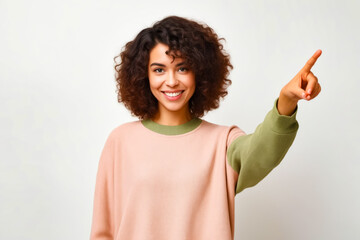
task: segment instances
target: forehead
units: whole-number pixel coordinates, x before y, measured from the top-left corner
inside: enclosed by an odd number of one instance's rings
[[[180,57],[175,57],[175,59],[171,53],[166,54],[169,49],[169,46],[165,44],[161,43],[158,43],[150,52],[149,60],[149,64],[156,62],[158,63],[169,64],[175,64],[179,62],[184,61],[184,59]]]

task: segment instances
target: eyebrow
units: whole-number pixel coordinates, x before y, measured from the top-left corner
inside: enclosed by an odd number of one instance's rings
[[[150,67],[155,65],[156,66],[165,67],[165,65],[163,64],[158,63],[154,62],[155,63],[150,64]],[[181,62],[177,64],[176,63],[176,67],[180,66],[185,65],[185,62]]]

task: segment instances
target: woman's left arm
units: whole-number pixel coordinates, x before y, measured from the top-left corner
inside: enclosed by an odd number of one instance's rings
[[[278,104],[278,110],[281,115],[285,115],[290,116],[295,110],[298,101],[302,99],[309,100],[313,99],[319,94],[321,90],[321,86],[318,82],[318,78],[311,72],[311,69],[323,51],[317,50],[313,55],[307,62],[304,67],[300,70],[292,80],[283,87],[280,93]]]
[[[321,54],[321,50],[318,50],[307,62],[305,66],[300,71],[288,84],[284,86],[273,108],[266,116],[263,122],[259,124],[254,133],[237,137],[229,146],[227,153],[229,163],[238,174],[238,178],[235,190],[236,194],[247,188],[255,185],[263,179],[272,169],[278,165],[285,155],[292,144],[296,135],[298,128],[298,123],[296,120],[297,104],[300,99],[310,100],[316,97],[320,93],[321,89],[318,80],[310,70],[318,58]]]
[[[266,176],[281,162],[294,140],[299,126],[296,119],[297,107],[291,116],[279,115],[277,108],[278,99],[277,98],[271,111],[266,114],[264,121],[257,126],[254,133],[246,135],[240,135],[231,142],[227,150],[227,158],[230,165],[238,174],[238,177],[235,189],[235,194],[239,193],[245,189],[254,186]],[[234,127],[234,131],[238,131],[238,129]]]

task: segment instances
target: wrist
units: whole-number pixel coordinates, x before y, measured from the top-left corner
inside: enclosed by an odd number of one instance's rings
[[[298,101],[298,100],[290,98],[286,95],[281,92],[279,98],[277,107],[279,114],[284,115],[291,116],[294,112],[296,108]]]

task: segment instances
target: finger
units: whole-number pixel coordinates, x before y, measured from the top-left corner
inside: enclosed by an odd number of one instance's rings
[[[307,73],[306,82],[307,80],[307,85],[305,90],[308,95],[310,95],[314,89],[318,81],[318,78],[311,72],[310,71],[308,75]]]
[[[299,87],[298,87],[294,89],[293,88],[292,93],[299,99],[307,99],[307,95],[303,88]]]
[[[318,96],[318,95],[321,91],[321,87],[319,83],[317,83],[314,90],[313,89],[313,93],[311,95],[311,99],[312,99]]]
[[[303,72],[309,72],[319,57],[322,53],[322,52],[320,49],[316,51],[311,58],[310,58],[302,69]]]

